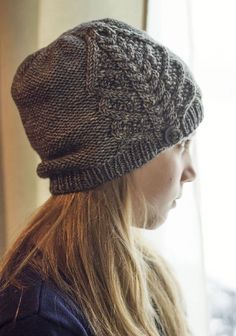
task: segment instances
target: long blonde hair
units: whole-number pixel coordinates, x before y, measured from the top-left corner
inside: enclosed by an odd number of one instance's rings
[[[132,183],[132,173],[126,175],[105,183],[95,189],[81,192],[57,195],[53,195],[32,214],[29,222],[3,257],[0,266],[0,278],[4,277],[5,281],[0,288],[0,292],[11,284],[19,288],[24,286],[17,277],[25,266],[30,266],[41,275],[43,279],[51,278],[62,292],[67,293],[85,317],[89,327],[96,336],[158,336],[162,335],[175,336],[182,336],[191,335],[186,319],[180,287],[173,274],[170,267],[160,254],[147,242],[134,222],[135,212],[132,201],[132,192],[134,187]],[[141,192],[140,194],[140,208],[143,215],[143,229],[147,224],[147,212],[150,208]]]

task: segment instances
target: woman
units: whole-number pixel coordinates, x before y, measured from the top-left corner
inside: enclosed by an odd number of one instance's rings
[[[184,183],[194,180],[196,175],[188,148],[192,137],[203,118],[203,109],[200,90],[186,64],[166,47],[156,42],[146,33],[118,20],[106,18],[83,23],[65,32],[49,45],[31,54],[19,65],[13,80],[11,92],[19,112],[29,142],[42,160],[37,168],[38,177],[49,178],[51,197],[35,211],[26,227],[3,257],[0,270],[1,280],[0,313],[0,336],[38,335],[155,336],[161,335],[182,336],[190,334],[184,311],[184,303],[179,285],[166,261],[151,248],[138,228],[155,229],[164,222],[176,199],[182,195]]]

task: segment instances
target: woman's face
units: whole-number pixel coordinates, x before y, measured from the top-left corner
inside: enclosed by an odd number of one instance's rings
[[[162,224],[166,219],[168,213],[175,205],[175,199],[181,197],[183,186],[184,183],[193,181],[195,179],[196,175],[192,162],[191,154],[189,146],[190,146],[193,135],[197,132],[194,132],[188,139],[163,151],[153,159],[149,161],[141,167],[134,170],[133,175],[136,188],[135,194],[141,190],[148,201],[154,208],[148,212],[148,225],[147,229],[152,229]],[[135,210],[138,222],[142,221],[142,214],[138,212],[140,207],[135,202]],[[138,226],[143,224],[139,223]]]

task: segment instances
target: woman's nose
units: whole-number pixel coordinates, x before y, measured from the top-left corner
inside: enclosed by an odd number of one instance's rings
[[[191,165],[184,169],[181,180],[183,182],[191,182],[195,179],[197,175],[195,170],[193,166]]]

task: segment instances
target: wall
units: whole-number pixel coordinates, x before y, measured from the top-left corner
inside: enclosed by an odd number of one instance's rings
[[[50,196],[48,179],[40,179],[36,173],[37,166],[40,161],[39,157],[32,149],[27,139],[16,107],[10,95],[10,86],[17,67],[27,55],[48,44],[64,31],[73,27],[82,22],[98,18],[110,17],[122,20],[138,28],[145,29],[146,0],[121,0],[117,1],[111,0],[66,0],[40,0],[1,0],[0,5],[0,29],[1,33],[0,58],[0,128],[1,135],[0,154],[0,225],[0,254],[9,246],[26,222],[29,215]]]

